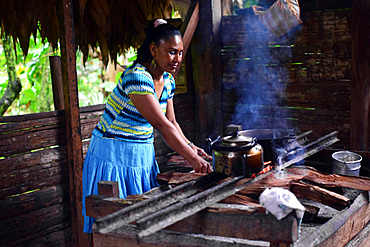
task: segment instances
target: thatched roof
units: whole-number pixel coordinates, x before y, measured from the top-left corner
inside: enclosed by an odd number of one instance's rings
[[[107,61],[108,53],[113,60],[126,49],[130,46],[138,46],[142,41],[145,34],[145,28],[149,20],[159,17],[169,19],[173,8],[170,0],[73,0],[73,13],[76,45],[86,56],[89,50],[89,46],[93,48],[99,47],[104,61]],[[60,31],[58,17],[58,5],[62,1],[58,0],[0,0],[0,12],[1,28],[2,34],[9,35],[13,37],[14,42],[19,42],[24,54],[27,54],[31,35],[36,36],[37,30],[39,30],[43,39],[47,38],[48,41],[55,47],[60,37]]]

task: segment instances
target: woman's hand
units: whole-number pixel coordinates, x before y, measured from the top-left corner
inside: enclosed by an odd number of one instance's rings
[[[204,159],[208,161],[212,161],[212,156],[207,154],[203,149],[198,147],[192,143],[189,144],[192,149],[200,156]]]
[[[213,170],[209,162],[205,160],[201,157],[198,154],[195,159],[190,162],[193,168],[196,173],[209,173],[213,171]]]

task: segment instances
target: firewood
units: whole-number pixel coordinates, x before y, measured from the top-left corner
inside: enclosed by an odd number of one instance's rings
[[[310,205],[307,205],[303,203],[302,204],[305,208],[304,216],[303,217],[302,221],[305,222],[314,222],[317,217],[318,213],[320,209],[321,208]]]
[[[353,176],[349,176],[333,174],[327,174],[320,172],[315,169],[311,167],[291,167],[286,170],[289,172],[298,175],[304,175],[303,179],[309,181],[319,184],[327,186],[336,187],[344,187],[361,190],[370,191],[370,179],[365,177]]]
[[[207,174],[201,173],[187,173],[175,172],[171,172],[169,173],[159,173],[157,176],[157,180],[163,181],[169,183],[167,184],[179,185],[191,180],[193,180],[203,176]]]
[[[264,179],[250,185],[238,192],[238,194],[246,195],[251,194],[259,194],[263,192],[266,188],[277,187],[286,188],[284,189],[289,189],[290,185],[293,181],[297,181],[301,180],[303,176],[301,175],[293,175],[287,174],[286,178],[282,179],[278,179],[271,175]],[[244,182],[242,180],[240,183]]]
[[[347,207],[350,203],[350,199],[347,198],[341,195],[323,188],[319,187],[320,186],[311,185],[301,182],[293,182],[290,188],[290,190],[297,198],[301,198],[313,200],[329,206],[333,208],[338,210],[342,210]]]
[[[255,208],[255,212],[257,212],[261,213],[265,212],[265,210],[261,205],[260,206],[258,201],[251,198],[247,196],[238,194],[234,194],[220,201],[220,203],[233,204],[239,204],[247,206],[251,206]]]

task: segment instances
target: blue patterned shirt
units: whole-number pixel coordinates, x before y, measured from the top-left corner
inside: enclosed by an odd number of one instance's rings
[[[137,64],[126,69],[119,80],[117,85],[108,98],[105,109],[100,121],[92,132],[96,136],[108,138],[113,138],[126,141],[145,142],[153,142],[153,128],[149,122],[144,118],[136,108],[130,99],[128,94],[137,94],[142,95],[153,94],[157,97],[155,93],[154,84],[151,74],[147,71],[145,67],[140,64]],[[170,73],[164,72],[164,88],[159,101],[163,113],[166,114],[167,104],[167,100],[172,99],[175,91],[175,82],[174,78]]]

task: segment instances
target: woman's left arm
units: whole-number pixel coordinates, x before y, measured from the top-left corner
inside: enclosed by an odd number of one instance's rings
[[[179,124],[177,123],[175,115],[174,108],[173,100],[172,99],[168,99],[167,102],[166,116],[169,121],[173,124],[179,133],[182,137],[190,146],[197,154],[209,160],[210,159],[212,159],[212,157],[206,153],[203,149],[198,147],[188,140],[184,134]]]

